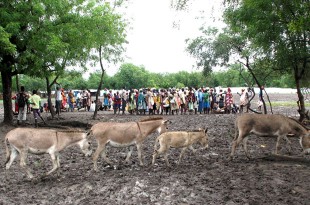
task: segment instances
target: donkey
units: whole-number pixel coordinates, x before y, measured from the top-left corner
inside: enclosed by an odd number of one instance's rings
[[[186,149],[189,148],[195,153],[195,151],[192,145],[199,142],[205,149],[208,148],[208,138],[207,131],[208,129],[200,129],[196,131],[179,131],[167,132],[162,134],[156,139],[154,147],[154,152],[153,156],[152,165],[154,165],[157,156],[164,153],[166,155],[164,156],[166,163],[166,165],[169,166],[168,155],[168,151],[170,147],[177,148],[182,148],[182,150],[179,157],[178,164],[179,164]],[[157,150],[157,145],[160,144],[160,148],[161,149]]]
[[[304,150],[303,153],[306,154],[310,149],[310,134],[307,129],[295,120],[289,118],[282,115],[268,115],[245,114],[238,116],[235,122],[235,136],[232,144],[232,148],[231,152],[230,159],[232,159],[234,155],[236,147],[243,141],[243,148],[247,157],[250,158],[248,154],[247,146],[248,134],[254,134],[258,136],[268,136],[277,137],[276,147],[275,154],[278,154],[279,144],[282,138],[286,140],[290,144],[291,144],[287,137],[300,137],[300,141],[301,145]]]
[[[38,155],[47,153],[51,156],[53,167],[54,168],[45,174],[49,175],[55,171],[60,167],[59,156],[59,152],[68,147],[76,144],[80,147],[82,151],[86,156],[90,156],[92,151],[89,145],[89,133],[77,130],[73,131],[66,130],[60,131],[49,129],[19,128],[15,128],[7,133],[5,138],[6,156],[6,169],[10,169],[9,168],[19,153],[20,155],[20,166],[24,168],[29,178],[34,178],[26,164],[27,153],[30,153]]]
[[[106,146],[109,142],[109,144],[114,147],[130,147],[125,161],[129,161],[133,149],[132,145],[136,145],[138,153],[138,158],[140,162],[140,166],[143,166],[141,150],[142,144],[148,135],[157,130],[160,134],[166,132],[167,128],[168,120],[165,120],[161,117],[157,118],[150,118],[142,120],[135,122],[117,123],[113,122],[100,122],[92,126],[91,132],[96,139],[98,146],[93,156],[94,170],[98,171],[97,165],[97,161],[100,154],[107,163],[111,165],[111,161],[107,158],[106,153]]]

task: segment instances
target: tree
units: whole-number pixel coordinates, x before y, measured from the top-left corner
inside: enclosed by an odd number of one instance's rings
[[[0,42],[1,46],[0,53],[0,68],[4,100],[4,123],[11,124],[13,120],[11,99],[12,87],[12,77],[17,74],[25,74],[42,78],[45,78],[48,96],[49,107],[51,108],[51,89],[68,66],[80,65],[80,67],[85,68],[86,63],[91,56],[91,51],[94,47],[98,48],[98,41],[92,37],[99,29],[103,33],[109,30],[104,28],[112,28],[116,33],[124,28],[122,26],[118,27],[114,27],[113,21],[110,21],[113,16],[112,11],[108,9],[108,4],[104,7],[105,11],[105,15],[94,19],[90,19],[96,15],[96,11],[100,11],[103,7],[92,1],[80,0],[82,1],[55,0],[57,1],[5,1],[0,3],[0,31],[1,35]],[[99,28],[97,23],[99,18],[103,19]],[[115,38],[114,33],[110,33],[110,39]],[[53,117],[54,109],[51,109]],[[108,37],[108,35],[103,36]]]
[[[95,119],[97,115],[98,105],[98,99],[100,91],[102,87],[104,75],[105,75],[106,67],[103,61],[107,62],[107,64],[112,63],[116,63],[121,59],[121,55],[124,50],[123,45],[126,42],[125,37],[126,29],[126,24],[123,18],[115,12],[115,7],[120,5],[121,1],[116,3],[113,8],[109,4],[104,2],[103,5],[100,5],[92,10],[85,15],[90,17],[87,21],[89,21],[89,27],[92,31],[90,36],[90,40],[96,52],[98,52],[98,56],[93,56],[95,63],[99,61],[101,72],[100,82],[99,83],[96,94],[96,105],[94,114],[92,119]]]
[[[270,75],[269,69],[266,70],[258,68],[260,67],[255,63],[264,61],[260,60],[262,56],[259,50],[245,38],[242,34],[242,32],[239,34],[227,28],[222,31],[214,28],[206,28],[208,29],[201,28],[202,36],[196,38],[192,40],[187,40],[188,45],[187,50],[189,53],[198,59],[197,66],[202,66],[204,75],[209,75],[212,71],[212,67],[219,66],[229,66],[231,62],[235,61],[242,65],[240,73],[246,69],[251,75],[252,80],[248,81],[254,81],[259,88],[263,87],[262,86],[262,82],[257,76],[263,77]],[[233,79],[234,75],[235,77],[236,70],[233,69],[228,72],[225,72],[225,76],[218,80],[228,86],[233,86],[238,79]],[[264,113],[267,113],[266,105],[263,99]]]
[[[72,20],[75,15],[73,9],[78,10],[78,4],[83,5],[83,2],[77,1],[59,0],[55,1],[4,1],[0,3],[0,32],[2,32],[0,42],[5,46],[0,51],[0,70],[1,74],[4,100],[4,123],[8,124],[12,124],[13,119],[11,98],[12,88],[12,77],[18,74],[26,74],[38,77],[44,77],[48,80],[51,75],[49,71],[56,70],[62,70],[68,59],[68,54],[66,48],[68,44],[61,41],[60,34],[65,33],[69,27],[67,23]]]
[[[310,66],[310,54],[309,50],[310,40],[310,9],[309,11],[310,2],[302,0],[290,1],[286,1],[278,0],[274,1],[262,0],[246,0],[238,1],[238,7],[235,1],[227,1],[228,8],[225,12],[225,19],[229,26],[237,33],[242,33],[253,44],[264,53],[265,57],[271,60],[273,65],[272,69],[279,72],[292,74],[294,76],[295,84],[297,89],[300,118],[300,121],[307,117],[304,101],[304,97],[301,91],[302,82],[306,80],[309,75],[308,71]]]

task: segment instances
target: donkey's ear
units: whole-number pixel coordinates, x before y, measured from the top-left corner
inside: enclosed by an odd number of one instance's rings
[[[208,129],[207,127],[205,130],[205,133],[207,133]]]

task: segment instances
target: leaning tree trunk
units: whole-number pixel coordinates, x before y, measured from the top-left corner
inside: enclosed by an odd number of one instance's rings
[[[12,101],[12,73],[10,69],[6,68],[4,68],[1,73],[2,84],[3,88],[3,100],[4,114],[4,118],[3,123],[6,124],[11,125],[13,124],[13,120]]]
[[[256,77],[256,76],[253,71],[249,63],[249,57],[246,57],[246,66],[248,69],[248,70],[252,76],[255,82],[259,88],[260,89],[260,93],[262,93],[261,85],[259,81]],[[261,98],[263,104],[264,112],[264,114],[267,114],[267,110],[265,101],[264,100],[262,96],[262,100]]]
[[[93,114],[93,119],[96,119],[98,110],[98,104],[99,94],[102,87],[104,74],[105,74],[105,69],[103,68],[102,57],[101,53],[102,49],[101,45],[99,48],[99,56],[100,66],[102,71],[100,81],[97,89],[95,103],[96,101],[94,115]]]
[[[301,122],[307,117],[306,112],[305,104],[304,99],[304,97],[301,91],[300,84],[300,79],[295,75],[296,88],[297,90],[298,99],[297,103],[298,107],[298,111],[300,115],[299,121]]]

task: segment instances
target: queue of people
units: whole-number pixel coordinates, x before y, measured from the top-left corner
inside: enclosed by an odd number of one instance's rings
[[[124,114],[127,110],[129,114],[145,115],[147,112],[149,115],[156,114],[169,114],[173,115],[182,114],[180,115],[189,114],[199,114],[222,113],[232,113],[243,112],[244,107],[248,108],[250,104],[249,100],[251,93],[242,88],[242,93],[240,99],[242,110],[237,106],[234,101],[233,95],[230,88],[224,91],[220,88],[218,94],[215,88],[206,88],[202,87],[200,88],[165,89],[139,89],[121,90],[114,93],[110,90],[110,91],[105,90],[103,97],[103,102],[100,101],[98,106],[99,110],[113,110],[115,114]],[[248,109],[245,111],[248,112]]]

